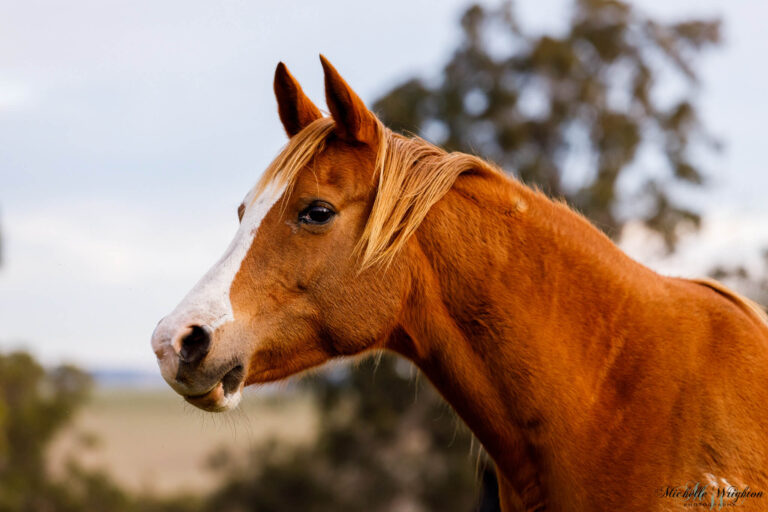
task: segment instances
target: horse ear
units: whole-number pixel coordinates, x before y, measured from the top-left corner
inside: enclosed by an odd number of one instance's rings
[[[374,114],[368,109],[360,98],[349,86],[325,57],[320,54],[320,59],[324,69],[326,97],[327,105],[336,124],[336,132],[343,138],[349,141],[372,143],[376,141],[378,133],[377,127],[378,122]]]
[[[322,113],[304,93],[298,82],[290,73],[283,63],[279,62],[275,71],[274,84],[274,89],[277,100],[279,115],[288,137],[292,137],[312,122],[322,117]]]

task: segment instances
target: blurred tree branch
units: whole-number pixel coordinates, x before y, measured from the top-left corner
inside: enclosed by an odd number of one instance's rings
[[[576,0],[568,32],[562,35],[526,35],[521,29],[509,2],[494,10],[474,5],[462,17],[463,39],[434,86],[417,76],[404,82],[378,100],[374,107],[386,124],[398,130],[414,132],[448,148],[475,153],[492,160],[529,183],[555,196],[561,196],[613,237],[618,236],[623,223],[633,217],[661,235],[670,251],[674,248],[680,226],[699,227],[699,214],[672,200],[671,186],[701,187],[705,174],[691,158],[691,147],[697,142],[716,149],[717,143],[705,133],[690,95],[698,79],[693,63],[702,51],[720,42],[720,21],[694,20],[665,24],[645,16],[626,2],[615,0]],[[666,159],[666,175],[639,171],[642,184],[629,196],[621,194],[620,181],[637,170],[631,167],[641,151],[657,152]],[[686,82],[688,94],[678,98],[661,98],[665,84],[676,78]],[[565,179],[575,153],[589,169],[579,180]],[[620,213],[629,205],[630,215]]]

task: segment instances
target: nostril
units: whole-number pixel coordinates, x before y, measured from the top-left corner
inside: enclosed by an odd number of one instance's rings
[[[201,326],[195,325],[189,327],[190,331],[181,339],[181,346],[179,352],[180,359],[184,362],[192,364],[196,363],[203,359],[208,352],[211,338],[208,330]]]

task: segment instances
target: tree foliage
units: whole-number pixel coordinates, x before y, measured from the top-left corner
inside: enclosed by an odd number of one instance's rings
[[[195,512],[197,504],[193,499],[182,497],[172,500],[157,500],[142,496],[131,496],[114,483],[107,475],[95,471],[85,470],[72,460],[63,476],[54,479],[46,469],[46,451],[53,436],[65,427],[90,394],[92,382],[89,376],[77,368],[67,365],[46,370],[28,354],[23,352],[0,354],[0,512]]]
[[[561,35],[527,35],[520,27],[508,2],[492,10],[476,5],[467,10],[461,20],[463,39],[434,85],[417,76],[394,88],[375,103],[375,109],[390,127],[419,134],[449,149],[476,153],[489,159],[550,194],[563,197],[611,235],[617,236],[627,218],[639,219],[662,236],[671,250],[681,225],[699,226],[699,215],[674,199],[672,191],[675,185],[701,186],[705,175],[690,155],[695,144],[713,144],[701,125],[690,94],[698,79],[693,63],[702,50],[720,42],[719,21],[690,20],[664,24],[646,16],[626,2],[615,0],[576,0],[568,29]],[[643,152],[660,154],[666,162],[666,172],[632,165]],[[670,98],[669,88],[676,80],[688,84],[687,94]],[[635,183],[633,189],[622,194],[621,183]]]
[[[85,398],[89,384],[89,377],[73,367],[63,366],[47,372],[26,353],[13,353],[8,355],[0,355],[0,510],[40,510],[43,502],[57,492],[47,481],[45,469],[45,450],[54,433],[66,423],[72,412]]]

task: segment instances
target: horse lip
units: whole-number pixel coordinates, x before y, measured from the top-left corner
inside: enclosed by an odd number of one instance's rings
[[[221,407],[220,405],[225,397],[223,390],[223,386],[220,381],[216,386],[206,393],[200,395],[184,396],[184,399],[189,403],[201,409],[212,412],[218,412],[226,409],[225,407]]]
[[[245,373],[242,365],[238,364],[225,373],[223,377],[210,389],[202,394],[188,395],[184,395],[184,399],[189,403],[201,409],[212,412],[220,412],[234,408],[240,401],[244,378]]]
[[[183,395],[184,399],[190,401],[200,400],[203,399],[212,393],[223,383],[219,382],[209,389],[209,390],[199,394],[195,394]]]

